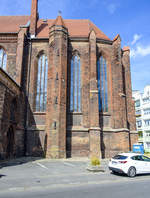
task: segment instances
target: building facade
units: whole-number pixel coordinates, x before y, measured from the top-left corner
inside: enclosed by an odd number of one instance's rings
[[[143,143],[145,152],[150,152],[150,85],[146,85],[148,86],[145,86],[144,91],[143,93],[140,93],[140,91],[133,91],[133,97],[135,101],[135,109],[136,121],[136,125],[139,135],[139,143]]]
[[[89,20],[79,20],[63,19],[60,15],[55,19],[42,20],[38,18],[38,0],[32,0],[31,16],[0,16],[0,70],[1,74],[0,83],[1,94],[0,103],[0,148],[1,158],[5,158],[8,156],[19,156],[24,155],[44,156],[52,158],[59,158],[81,156],[109,157],[121,151],[129,151],[138,138],[135,123],[134,103],[132,99],[132,95],[130,71],[130,50],[128,46],[121,49],[121,40],[119,34],[112,40],[109,38]]]

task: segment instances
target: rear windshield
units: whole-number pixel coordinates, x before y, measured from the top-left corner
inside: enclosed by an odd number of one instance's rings
[[[113,159],[117,159],[122,160],[127,159],[129,157],[122,155],[117,155],[113,157]]]

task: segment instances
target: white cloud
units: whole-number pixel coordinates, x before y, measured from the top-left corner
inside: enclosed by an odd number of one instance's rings
[[[143,36],[139,34],[134,34],[133,39],[134,40],[130,43],[133,45]]]
[[[107,6],[107,10],[108,10],[110,14],[114,14],[115,10],[116,12],[117,6],[117,5],[112,3],[108,5]]]
[[[131,57],[144,56],[150,55],[150,45],[149,45],[145,47],[138,45],[137,44],[136,48],[131,49],[130,53]]]

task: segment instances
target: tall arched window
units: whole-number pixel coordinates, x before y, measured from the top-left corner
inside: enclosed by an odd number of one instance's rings
[[[99,111],[106,112],[108,112],[108,97],[107,80],[107,66],[105,58],[103,56],[99,56],[101,57],[97,60],[97,77],[98,87],[98,91],[99,107]]]
[[[36,95],[36,111],[38,112],[42,112],[46,111],[47,94],[47,78],[48,68],[48,64],[47,55],[46,57],[43,53],[40,57],[39,55],[38,61],[38,65],[37,78]]]
[[[6,70],[7,60],[7,55],[5,51],[4,52],[3,48],[0,48],[0,67],[5,70]]]
[[[74,55],[72,58],[71,63],[71,75],[70,84],[71,82],[70,87],[70,111],[73,112],[81,112],[81,74],[80,57],[78,55]]]

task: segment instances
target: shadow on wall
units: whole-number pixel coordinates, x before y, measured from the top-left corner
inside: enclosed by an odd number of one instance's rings
[[[15,157],[16,155],[16,138],[15,133],[17,126],[18,116],[17,99],[12,93],[12,92],[5,87],[4,88],[4,92],[0,94],[3,94],[4,101],[3,99],[3,104],[1,107],[1,118],[2,116],[0,130],[1,141],[0,154],[0,158],[1,160],[6,159],[10,159]]]
[[[105,148],[104,138],[104,134],[103,131],[104,123],[103,116],[99,115],[99,121],[101,130],[100,135],[100,141],[101,145],[99,146],[102,148],[100,148],[102,156],[102,158],[105,158],[106,157],[105,150],[106,146]]]
[[[33,113],[33,111],[30,106],[29,102],[27,101],[28,110],[27,123],[28,126],[26,130],[25,131],[26,134],[24,135],[26,136],[25,141],[25,155],[27,156],[42,157],[42,158],[46,156],[47,142],[47,134],[46,136],[44,125],[45,125],[46,113]],[[38,123],[40,127],[37,127],[37,123]]]
[[[4,94],[4,102],[1,109],[2,115],[1,113],[2,119],[0,125],[0,134],[1,138],[0,151],[0,160],[13,159],[24,156],[28,155],[29,156],[37,156],[41,158],[45,156],[47,140],[44,131],[41,131],[37,130],[35,121],[32,110],[31,111],[29,103],[28,105],[28,113],[31,117],[28,117],[28,123],[32,123],[34,127],[28,127],[31,130],[25,130],[24,128],[25,122],[24,110],[25,112],[24,106],[23,97],[14,97],[14,94],[13,96],[9,90],[8,92],[6,87]],[[33,159],[28,159],[31,160]]]
[[[127,97],[125,99],[126,113],[127,127],[127,128],[129,131],[128,135],[129,141],[129,151],[133,150],[132,149],[131,141],[131,137],[130,132],[131,128],[130,124],[128,120],[128,116],[127,101]],[[126,90],[126,83],[125,82],[127,81],[125,73],[125,67],[126,66],[122,65],[122,73],[123,83],[124,81],[123,86],[123,92],[125,95],[126,97],[127,95]]]

